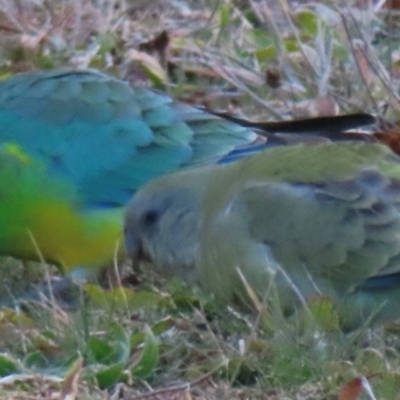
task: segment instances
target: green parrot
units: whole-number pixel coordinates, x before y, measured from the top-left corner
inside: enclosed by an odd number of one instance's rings
[[[125,246],[135,263],[145,260],[150,261],[168,276],[178,275],[190,282],[198,282],[223,302],[248,301],[245,281],[260,298],[265,298],[272,289],[277,293],[280,305],[285,313],[290,313],[321,296],[329,298],[338,312],[343,328],[351,329],[371,320],[379,324],[400,317],[400,310],[396,299],[400,299],[400,158],[385,145],[350,141],[275,147],[229,164],[209,166],[171,174],[155,179],[139,189],[127,206],[124,221]]]
[[[251,128],[174,100],[165,94],[142,87],[138,87],[94,70],[61,69],[50,71],[36,71],[13,76],[0,82],[0,254],[21,258],[54,262],[67,270],[77,266],[98,267],[111,262],[118,252],[118,243],[122,238],[123,207],[138,187],[155,177],[178,169],[228,161],[245,156],[246,152],[259,151],[266,146],[274,145],[283,140],[272,133],[285,128],[285,122],[267,124],[261,128]],[[375,119],[368,114],[334,118],[337,132],[355,126],[373,123]],[[322,119],[320,126],[317,119],[316,127],[306,127],[317,136],[333,123]],[[297,125],[289,121],[286,130],[297,132]]]

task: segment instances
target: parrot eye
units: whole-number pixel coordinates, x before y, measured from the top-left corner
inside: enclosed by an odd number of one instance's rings
[[[143,216],[143,221],[147,224],[153,224],[158,221],[159,215],[158,211],[154,210],[149,210],[145,212]]]

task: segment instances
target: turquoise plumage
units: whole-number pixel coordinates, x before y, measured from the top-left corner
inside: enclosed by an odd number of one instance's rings
[[[188,165],[214,162],[236,147],[248,144],[258,136],[250,130],[184,104],[176,102],[166,95],[139,87],[134,87],[123,81],[96,71],[56,70],[35,72],[18,75],[0,83],[0,141],[16,143],[33,158],[43,159],[47,165],[49,173],[56,174],[72,181],[83,195],[87,203],[122,205],[141,184],[158,175]]]

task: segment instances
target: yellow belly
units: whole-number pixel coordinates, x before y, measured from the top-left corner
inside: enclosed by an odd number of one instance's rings
[[[112,260],[121,238],[123,208],[98,209],[94,211],[86,209],[73,182],[48,173],[44,160],[31,159],[17,144],[7,142],[0,145],[0,254],[13,255],[19,258],[54,262],[67,269],[77,266],[102,266]]]
[[[121,242],[122,209],[117,209],[89,211],[78,213],[69,205],[52,199],[46,199],[46,201],[36,202],[30,205],[25,211],[26,231],[21,233],[19,248],[18,252],[25,252],[25,258],[36,259],[43,259],[55,262],[64,268],[69,269],[75,266],[101,266],[112,261]]]

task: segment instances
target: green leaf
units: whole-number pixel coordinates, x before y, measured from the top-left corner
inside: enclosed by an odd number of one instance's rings
[[[312,11],[308,9],[304,9],[297,12],[294,16],[294,21],[300,29],[302,34],[308,34],[312,36],[316,36],[318,29],[318,16]]]
[[[303,312],[304,318],[304,323],[308,326],[315,326],[315,322],[323,329],[326,331],[339,331],[339,319],[338,315],[335,310],[333,302],[331,299],[325,296],[317,296],[308,302],[308,310],[311,313]],[[307,317],[311,314],[313,320],[311,320]]]
[[[151,329],[147,326],[145,326],[144,337],[144,343],[143,348],[141,354],[139,358],[130,368],[132,375],[136,377],[144,379],[153,373],[159,361],[159,346],[158,341]]]
[[[117,40],[114,34],[109,32],[107,33],[99,34],[96,39],[96,40],[100,47],[99,50],[99,54],[104,56],[105,54],[110,52],[112,50],[117,46]]]
[[[102,364],[108,364],[107,366],[95,365],[98,370],[95,374],[98,383],[101,388],[105,388],[110,386],[119,381],[124,371],[125,367],[130,355],[130,351],[129,338],[122,326],[115,324],[117,325],[112,326],[110,332],[108,332],[108,341],[96,338],[91,338],[89,342],[90,349],[98,362]]]
[[[277,54],[275,46],[271,46],[273,45],[270,46],[261,48],[255,50],[255,55],[260,62],[263,61],[276,57],[276,53]]]
[[[90,337],[88,344],[89,348],[96,362],[102,363],[103,364],[107,364],[111,362],[115,356],[115,350],[113,346],[105,341],[95,337]]]
[[[255,28],[254,29],[250,29],[245,31],[245,37],[248,42],[257,48],[269,47],[270,46],[274,43],[273,39],[268,31],[263,29]]]
[[[119,325],[113,325],[108,333],[106,338],[102,339],[95,337],[91,337],[89,340],[89,348],[96,362],[104,364],[109,364],[117,362],[125,362],[128,360],[130,353],[130,347],[129,338],[124,329]]]
[[[291,53],[299,50],[299,48],[298,41],[294,39],[290,38],[284,40],[283,43],[287,52]]]
[[[219,9],[220,11],[219,15],[220,23],[220,27],[223,28],[228,25],[229,25],[231,17],[230,16],[230,8],[229,4],[224,3]]]
[[[173,319],[170,317],[168,317],[155,323],[152,327],[152,331],[154,334],[159,335],[165,332],[170,329],[174,326]]]
[[[121,377],[124,369],[125,364],[124,362],[120,362],[120,363],[113,364],[112,366],[105,368],[102,369],[95,374],[98,384],[99,384],[100,388],[104,389],[111,386],[120,380]]]
[[[0,355],[0,376],[6,376],[15,373],[20,372],[20,368],[16,360],[14,360],[8,356],[1,354]]]
[[[24,365],[26,368],[33,369],[38,369],[50,367],[48,361],[41,351],[34,351],[26,356],[24,360]]]

